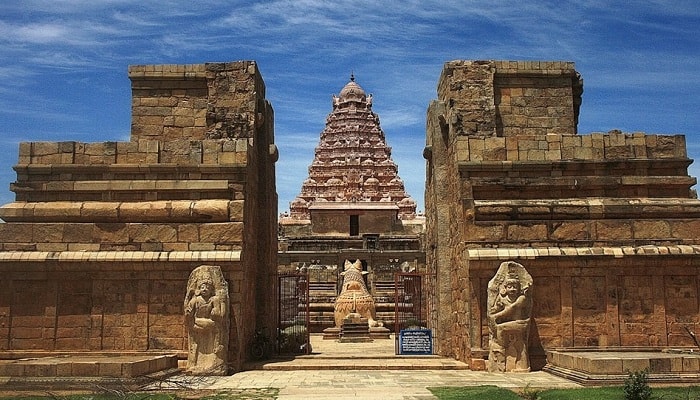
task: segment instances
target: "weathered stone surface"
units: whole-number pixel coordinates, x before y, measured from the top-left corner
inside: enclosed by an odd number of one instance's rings
[[[366,203],[386,202],[398,205],[398,219],[415,219],[416,203],[405,191],[403,182],[398,175],[398,168],[391,158],[391,149],[387,146],[384,133],[379,124],[379,118],[372,110],[372,95],[367,95],[351,76],[351,81],[341,90],[338,96],[333,96],[333,110],[329,115],[313,160],[309,168],[309,177],[302,183],[301,193],[291,202],[289,218],[297,220],[310,220],[310,205],[321,202],[335,202],[344,203],[353,202]]]
[[[489,370],[493,372],[530,372],[530,365],[528,347],[528,341],[532,311],[532,300],[533,282],[532,278],[522,265],[514,262],[503,262],[488,286],[488,314],[490,338],[489,343]]]
[[[20,144],[20,162],[16,167],[18,182],[12,186],[17,201],[0,209],[7,222],[0,225],[0,289],[0,348],[7,350],[74,350],[165,351],[184,355],[188,351],[182,298],[191,269],[208,261],[220,265],[219,281],[232,280],[232,296],[226,310],[239,309],[241,321],[255,321],[267,327],[274,326],[274,303],[258,304],[258,299],[273,298],[274,284],[258,285],[258,276],[272,277],[276,268],[276,208],[274,162],[266,153],[273,142],[272,106],[264,99],[264,83],[253,61],[227,63],[221,70],[208,70],[205,64],[186,66],[161,65],[129,67],[132,88],[132,133],[130,141],[97,143],[43,142]],[[223,340],[224,372],[240,370],[247,355],[240,347],[249,340],[255,326],[233,323],[227,328],[240,334]],[[235,127],[241,119],[245,122],[244,138],[206,139],[206,133],[221,128],[207,123],[208,108],[227,111],[217,116],[216,124]],[[207,84],[231,79],[236,81],[230,92]]]
[[[376,311],[374,299],[367,289],[364,280],[363,275],[367,273],[362,271],[361,261],[350,262],[349,260],[345,260],[344,269],[341,273],[343,280],[341,287],[341,292],[335,300],[334,311],[335,327],[340,328],[349,314],[354,313],[365,319],[370,327],[381,326],[381,322],[376,320]]]
[[[616,131],[579,135],[576,126],[581,102],[582,82],[572,63],[542,62],[462,61],[447,62],[438,84],[438,98],[428,110],[426,159],[428,175],[426,190],[426,264],[439,273],[436,341],[440,353],[466,360],[479,357],[488,348],[488,301],[483,287],[494,272],[494,263],[509,260],[526,264],[534,279],[546,286],[533,296],[533,326],[529,349],[532,368],[542,367],[545,349],[555,347],[603,346],[690,346],[693,342],[684,328],[697,329],[698,280],[686,274],[700,271],[694,255],[700,250],[700,230],[693,228],[700,217],[695,210],[700,204],[691,188],[695,179],[689,176],[685,140],[682,135],[651,135]]]
[[[187,291],[184,302],[185,322],[188,333],[188,361],[187,372],[199,375],[224,375],[228,372],[227,368],[230,319],[229,314],[229,294],[228,285],[219,266],[210,266],[204,265],[193,270],[189,277]]]

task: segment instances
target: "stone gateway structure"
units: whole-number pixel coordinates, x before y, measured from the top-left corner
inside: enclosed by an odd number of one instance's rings
[[[255,61],[189,65],[145,65],[129,67],[132,90],[132,124],[130,141],[97,143],[61,142],[21,143],[16,181],[11,185],[17,200],[0,208],[0,237],[0,349],[14,357],[45,352],[177,353],[182,360],[187,359],[188,339],[183,302],[191,272],[200,265],[218,265],[228,285],[230,294],[228,343],[219,343],[228,349],[226,371],[240,371],[255,327],[274,325],[276,311],[274,298],[277,242],[277,203],[274,164],[278,155],[274,145],[273,110],[265,98],[265,86]]]
[[[678,135],[653,135],[619,132],[576,134],[583,82],[570,62],[454,61],[445,64],[438,84],[437,99],[430,104],[427,123],[426,242],[426,263],[437,274],[437,319],[435,328],[438,352],[470,363],[473,369],[484,369],[489,347],[487,287],[499,264],[508,260],[526,265],[538,289],[532,292],[533,307],[528,344],[532,369],[543,368],[546,351],[557,348],[655,349],[696,345],[686,329],[697,332],[700,327],[698,276],[700,272],[700,203],[691,189],[696,180],[690,177],[684,136]]]
[[[336,325],[335,300],[352,307],[352,323],[374,319],[393,332],[412,325],[432,329],[436,353],[468,363],[472,369],[519,370],[565,367],[566,351],[618,350],[598,373],[625,375],[625,369],[650,367],[650,372],[700,377],[697,357],[626,364],[616,355],[623,350],[689,349],[696,346],[691,333],[700,331],[700,202],[693,190],[684,136],[613,132],[579,135],[577,126],[584,84],[573,63],[553,61],[457,61],[445,63],[438,83],[437,96],[427,109],[425,217],[405,190],[372,104],[373,100],[352,78],[334,99],[306,178],[288,214],[276,217],[274,116],[257,63],[249,61],[187,65],[139,65],[128,68],[132,91],[132,132],[129,142],[21,142],[14,184],[15,201],[0,208],[0,345],[1,358],[16,359],[65,354],[147,354],[163,358],[160,371],[178,363],[196,372],[230,373],[242,370],[255,331],[278,332],[308,319],[304,332],[321,332]],[[344,260],[350,260],[353,280],[342,297]],[[360,301],[374,304],[375,314],[359,315]],[[280,271],[296,278],[278,286]],[[306,303],[300,306],[302,288]]]
[[[376,317],[392,329],[396,326],[394,293],[395,273],[405,269],[424,272],[425,258],[421,242],[425,217],[416,214],[416,204],[406,191],[377,114],[373,110],[373,96],[365,91],[352,76],[337,95],[332,96],[331,109],[308,169],[308,177],[303,181],[299,195],[290,203],[290,212],[280,216],[279,255],[280,271],[303,271],[309,274],[310,331],[329,333],[338,327],[344,316],[334,316],[335,302],[341,292],[346,259],[357,263],[366,281],[364,285],[376,307]]]

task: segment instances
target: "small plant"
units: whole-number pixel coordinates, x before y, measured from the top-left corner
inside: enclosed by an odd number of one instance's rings
[[[628,372],[628,376],[624,381],[623,391],[624,391],[625,400],[650,400],[652,395],[652,390],[648,383],[648,372],[646,369],[634,372]]]
[[[527,400],[539,400],[541,399],[540,394],[541,394],[543,390],[541,389],[534,388],[530,387],[530,383],[528,383],[525,387],[518,391],[518,395],[524,399]]]

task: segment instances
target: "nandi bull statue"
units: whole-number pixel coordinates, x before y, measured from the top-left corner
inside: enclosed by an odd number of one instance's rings
[[[340,273],[343,278],[341,293],[335,299],[334,312],[335,326],[338,328],[342,326],[345,319],[351,314],[359,315],[360,318],[367,319],[369,327],[380,327],[384,324],[376,320],[376,312],[374,300],[366,287],[363,276],[369,272],[362,271],[362,264],[360,260],[353,262],[346,260],[344,264],[344,270]]]

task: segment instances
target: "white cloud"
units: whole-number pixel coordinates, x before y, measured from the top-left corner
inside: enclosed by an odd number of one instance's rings
[[[422,157],[424,118],[429,101],[436,97],[436,86],[443,62],[455,59],[547,59],[575,61],[585,80],[582,125],[608,130],[625,125],[633,129],[687,132],[689,145],[697,138],[698,85],[700,37],[697,33],[698,6],[694,0],[665,1],[655,0],[632,5],[628,2],[601,0],[561,1],[551,8],[542,3],[428,0],[331,2],[323,0],[275,0],[267,2],[162,0],[154,3],[140,0],[25,0],[0,3],[0,110],[5,120],[0,135],[24,140],[34,137],[83,137],[102,141],[111,131],[119,141],[129,123],[128,109],[112,109],[116,105],[128,108],[127,64],[188,63],[250,59],[257,60],[267,86],[267,96],[275,109],[276,141],[280,149],[278,189],[283,207],[299,189],[330,108],[330,95],[340,91],[352,70],[366,91],[374,94],[374,104],[401,175],[413,196],[422,198],[423,164]],[[0,156],[0,168],[7,169],[17,154]],[[120,87],[109,92],[99,85]]]

